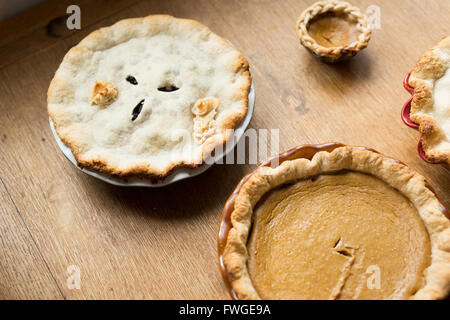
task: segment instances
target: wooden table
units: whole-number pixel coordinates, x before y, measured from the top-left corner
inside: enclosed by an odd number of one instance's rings
[[[46,107],[46,93],[49,82],[67,50],[94,29],[112,24],[119,19],[157,13],[165,13],[198,20],[229,40],[248,58],[256,87],[256,106],[250,128],[280,129],[280,151],[299,144],[335,141],[356,145],[364,145],[401,160],[427,177],[445,205],[450,206],[450,174],[444,166],[426,164],[417,154],[418,132],[405,126],[400,119],[400,111],[409,94],[402,88],[402,80],[422,53],[450,31],[450,1],[392,1],[370,0],[352,2],[365,10],[372,3],[381,7],[381,30],[375,30],[368,48],[351,61],[333,66],[321,63],[300,46],[295,30],[297,17],[312,1],[233,0],[99,1],[78,0],[82,15],[82,30],[66,30],[64,17],[67,6],[74,1],[48,1],[0,25],[0,298],[88,299],[95,298],[147,298],[224,299],[229,298],[219,272],[216,251],[216,235],[222,207],[237,183],[255,165],[216,165],[200,176],[159,189],[123,188],[112,186],[81,173],[60,152],[50,131]],[[81,289],[69,289],[67,285],[68,269],[72,265],[78,266],[81,273]]]

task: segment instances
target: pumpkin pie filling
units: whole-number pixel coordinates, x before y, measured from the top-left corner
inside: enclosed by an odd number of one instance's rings
[[[431,264],[431,248],[429,236],[421,219],[413,205],[404,195],[381,180],[371,175],[352,171],[342,171],[336,174],[325,174],[271,190],[256,204],[252,218],[252,228],[247,245],[248,253],[247,265],[250,278],[260,297],[264,299],[408,299],[424,286],[424,271]]]
[[[297,34],[302,45],[315,56],[321,60],[328,63],[332,63],[344,60],[354,56],[360,51],[366,48],[371,37],[372,28],[368,18],[360,9],[344,1],[334,0],[324,0],[315,3],[302,12],[297,22]]]
[[[344,47],[358,40],[359,32],[356,26],[356,22],[351,20],[345,16],[341,15],[337,16],[333,14],[323,14],[309,23],[308,31],[312,38],[320,45],[328,48],[331,47]]]

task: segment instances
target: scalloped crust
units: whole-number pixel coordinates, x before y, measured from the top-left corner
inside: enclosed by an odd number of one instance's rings
[[[441,210],[441,205],[435,195],[427,186],[425,179],[402,163],[395,161],[380,154],[366,149],[345,146],[337,148],[330,152],[322,151],[315,154],[312,160],[300,159],[286,161],[276,168],[266,167],[259,167],[244,184],[236,198],[231,216],[231,228],[228,234],[223,256],[224,265],[232,287],[239,299],[261,299],[253,285],[247,270],[247,240],[251,229],[253,208],[265,193],[285,183],[296,181],[321,174],[349,170],[370,174],[384,181],[405,195],[415,207],[429,234],[432,253],[431,265],[426,269],[425,284],[411,299],[441,299],[446,297],[450,290],[450,220],[445,217]]]
[[[111,26],[94,31],[82,40],[79,44],[68,51],[61,64],[68,63],[76,64],[78,60],[82,60],[87,51],[105,50],[133,38],[138,25],[149,29],[158,28],[166,25],[169,29],[173,23],[183,25],[183,30],[212,39],[228,53],[233,52],[233,59],[229,59],[229,64],[235,71],[235,75],[245,78],[238,91],[233,92],[234,97],[241,102],[239,110],[235,110],[220,119],[220,126],[216,126],[216,133],[207,139],[201,146],[201,151],[192,159],[169,162],[161,169],[155,167],[147,161],[136,163],[124,168],[112,164],[109,158],[101,155],[87,159],[83,157],[83,144],[78,141],[77,136],[80,132],[63,132],[62,128],[66,125],[72,115],[64,109],[64,101],[72,96],[67,80],[58,76],[59,68],[51,82],[47,94],[48,112],[55,126],[56,131],[61,139],[71,150],[80,167],[107,174],[124,179],[133,178],[148,179],[155,181],[163,179],[177,168],[182,167],[194,168],[203,164],[208,156],[213,153],[215,148],[220,145],[224,145],[233,136],[228,129],[234,129],[244,118],[247,113],[248,105],[248,96],[251,85],[251,77],[248,63],[244,56],[236,50],[224,39],[215,34],[208,28],[195,20],[175,18],[168,15],[151,15],[141,18],[134,18],[121,20]],[[55,101],[60,101],[59,106],[55,107]]]
[[[302,12],[297,22],[297,34],[302,45],[306,48],[320,57],[322,57],[335,61],[345,56],[354,56],[360,51],[366,48],[371,37],[372,28],[371,27],[366,16],[362,13],[360,9],[345,1],[329,0],[321,1],[315,3]],[[343,13],[357,20],[358,28],[360,35],[358,41],[345,46],[333,47],[325,47],[318,44],[315,39],[311,37],[308,31],[308,24],[316,17],[327,12],[334,12]]]
[[[436,81],[443,77],[449,68],[450,64],[450,36],[445,36],[437,45],[425,52],[415,65],[410,75],[408,83],[414,90],[414,94],[411,103],[411,109],[410,116],[411,120],[419,125],[419,130],[422,135],[422,146],[427,158],[434,162],[445,163],[450,164],[450,151],[444,149],[438,145],[444,142],[450,143],[450,133],[447,128],[442,128],[433,114],[434,108],[434,91]],[[447,110],[447,115],[450,110]]]

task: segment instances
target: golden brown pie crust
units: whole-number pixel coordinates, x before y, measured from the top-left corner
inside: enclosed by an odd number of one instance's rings
[[[330,152],[318,152],[311,160],[301,159],[286,161],[276,168],[259,167],[242,186],[234,202],[234,209],[231,215],[231,224],[223,254],[223,262],[233,290],[239,299],[258,299],[262,298],[283,299],[293,298],[320,299],[332,298],[351,299],[355,298],[370,299],[437,299],[444,298],[450,291],[450,222],[441,211],[441,205],[422,177],[404,165],[369,150],[353,147],[340,147]],[[363,288],[355,275],[377,261],[381,271],[382,286],[387,283],[386,289],[372,294]],[[295,206],[295,201],[286,200],[286,192],[297,190],[308,199],[300,207],[312,209],[324,197],[322,204],[334,206],[339,214],[333,214],[332,210],[318,210],[328,217],[321,222],[320,218],[300,209],[279,209],[291,205]],[[308,288],[308,281],[299,281],[307,272],[318,277],[316,267],[327,265],[323,259],[335,259],[336,263],[331,262],[318,274],[326,278],[326,271],[333,280],[318,293],[311,296],[315,288]],[[268,223],[264,223],[264,213],[258,218],[261,202],[278,198],[279,201],[268,202],[276,205],[278,209],[266,212],[279,213]],[[362,216],[354,207],[370,208],[375,212],[388,211],[394,215]],[[345,235],[331,230],[338,225],[344,226]],[[399,260],[397,269],[387,260],[389,256]],[[354,242],[358,233],[368,235],[358,243]],[[309,230],[310,238],[292,231]],[[392,235],[386,239],[376,237],[376,232]],[[308,266],[300,266],[303,257],[309,257]],[[287,253],[281,262],[275,253]],[[316,246],[319,252],[305,250]],[[372,229],[363,224],[375,224]],[[331,272],[333,266],[340,272]],[[260,263],[268,258],[269,263]],[[294,185],[284,187],[288,182]],[[330,251],[328,255],[323,254],[326,250]],[[358,188],[348,188],[352,184]],[[375,240],[379,245],[372,245]],[[347,211],[342,208],[347,205]]]
[[[47,95],[47,108],[59,138],[70,148],[80,167],[125,179],[136,178],[159,180],[164,178],[177,168],[182,167],[194,168],[203,164],[216,147],[226,144],[232,136],[232,130],[242,122],[248,110],[248,96],[251,85],[251,77],[247,60],[224,39],[215,34],[207,27],[194,20],[177,18],[167,15],[150,15],[142,18],[124,19],[110,26],[94,31],[67,53],[50,84]],[[184,129],[172,124],[183,123],[194,135],[198,134],[190,125],[195,115],[180,111],[192,107],[197,99],[190,89],[177,91],[184,107],[165,112],[161,110],[153,113],[162,115],[149,125],[136,126],[140,122],[131,117],[131,109],[144,99],[142,93],[136,99],[132,94],[139,85],[135,86],[125,81],[128,71],[120,69],[133,59],[97,59],[97,54],[126,45],[140,54],[145,51],[140,47],[145,39],[159,39],[160,45],[149,52],[169,50],[165,47],[174,48],[173,55],[178,56],[191,52],[176,49],[173,44],[181,41],[197,48],[206,43],[210,44],[202,51],[208,59],[198,59],[178,61],[173,67],[155,72],[147,72],[145,68],[137,70],[145,74],[138,80],[148,86],[146,103],[154,102],[154,106],[163,105],[157,101],[167,98],[168,94],[160,92],[158,87],[161,79],[145,84],[145,79],[158,74],[162,76],[169,72],[178,75],[188,82],[197,74],[191,70],[202,70],[202,75],[217,77],[227,86],[227,90],[219,90],[220,95],[224,95],[220,107],[215,110],[215,118],[208,123],[199,125],[201,138],[194,137],[195,148],[188,157],[183,155],[181,148],[173,151],[172,144],[177,145],[183,139],[177,130]],[[78,73],[83,73],[88,79],[90,74],[86,70],[87,66],[97,67],[102,73],[106,69],[115,83],[102,78],[96,80],[88,96],[84,97],[84,93],[88,94],[90,84],[78,79]],[[99,124],[91,125],[99,113],[123,109],[123,118],[114,113]],[[203,91],[205,83],[210,86],[211,81],[190,82],[197,92]],[[213,72],[204,72],[205,68],[199,61],[206,65],[206,60],[210,61]],[[162,64],[148,58],[148,64],[154,69]],[[141,122],[151,121],[152,109],[147,109],[146,117]],[[115,104],[123,104],[124,108],[108,108]],[[100,62],[107,63],[106,68],[100,70]],[[189,64],[193,61],[198,64],[190,68]],[[120,84],[125,90],[114,88]],[[161,35],[167,40],[162,44]],[[119,103],[120,97],[127,100]],[[184,72],[180,71],[184,61]],[[149,49],[149,43],[143,47]],[[171,45],[169,39],[174,40]]]
[[[445,132],[445,128],[439,125],[437,117],[448,117],[449,110],[435,110],[435,103],[436,97],[435,86],[436,82],[444,76],[449,68],[450,64],[449,54],[450,50],[450,35],[442,39],[438,44],[424,53],[414,67],[409,77],[408,84],[415,90],[411,104],[410,119],[419,125],[419,130],[422,135],[422,147],[427,158],[434,162],[445,163],[450,164],[450,153],[437,146],[443,142],[448,141],[450,132]]]

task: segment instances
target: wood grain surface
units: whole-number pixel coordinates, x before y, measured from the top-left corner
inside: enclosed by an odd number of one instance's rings
[[[124,18],[160,13],[196,19],[233,43],[249,60],[256,88],[256,105],[250,128],[280,129],[280,151],[300,144],[339,141],[347,144],[368,146],[404,162],[425,176],[446,206],[450,206],[450,172],[444,166],[426,164],[417,154],[418,132],[405,126],[400,119],[400,111],[409,94],[402,88],[402,80],[422,53],[450,31],[450,4],[448,0],[436,1],[372,0],[351,2],[364,10],[371,4],[381,7],[381,29],[375,30],[368,48],[352,60],[338,65],[327,65],[318,61],[299,45],[295,30],[296,21],[301,12],[314,1],[233,0],[89,1],[48,1],[0,24],[0,299],[34,298],[53,299],[130,298],[229,299],[218,269],[216,247],[216,235],[223,205],[241,177],[256,165],[216,165],[200,176],[159,189],[123,188],[112,186],[81,173],[60,152],[50,131],[46,106],[46,92],[50,81],[66,51],[90,32]],[[81,30],[66,30],[64,18],[67,6],[75,3],[81,6]],[[77,265],[81,272],[81,289],[69,289],[67,267]]]

